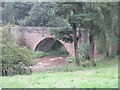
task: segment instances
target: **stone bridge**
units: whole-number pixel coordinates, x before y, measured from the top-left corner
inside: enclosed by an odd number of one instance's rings
[[[50,34],[51,29],[52,30],[56,30],[59,28],[51,27],[12,27],[11,29],[11,33],[14,38],[15,38],[17,42],[25,45],[35,51],[42,51],[47,52],[51,50],[55,45],[59,43],[59,44],[64,46],[68,52],[70,56],[71,55],[74,56],[74,44],[72,43],[67,43],[63,41],[55,39],[55,36]],[[86,31],[84,29],[82,33],[82,38],[81,38],[83,42],[86,42],[88,38],[88,33],[84,32]]]
[[[70,55],[74,55],[74,52],[73,43],[67,43],[60,40],[56,40],[54,35],[52,35],[50,34],[50,30],[52,30],[56,29],[56,30],[59,28],[47,27],[15,27],[13,28],[12,26],[11,31],[12,37],[13,35],[17,42],[20,42],[25,45],[31,48],[32,50],[37,51],[42,51],[47,52],[51,50],[51,48],[55,46],[55,44],[59,43],[60,44],[64,46]]]

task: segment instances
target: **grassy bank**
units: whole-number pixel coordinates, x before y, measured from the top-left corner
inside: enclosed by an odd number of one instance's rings
[[[49,51],[49,52],[36,51],[32,51],[32,50],[28,48],[29,53],[33,54],[32,55],[32,57],[33,59],[40,58],[47,56],[54,56],[65,55],[69,55],[65,48],[62,47],[62,48],[57,49]]]
[[[30,75],[25,75],[19,76],[21,75],[12,76],[0,77],[0,85],[1,88],[28,88],[26,87],[33,88],[117,88],[118,86],[118,59],[116,58],[112,58],[114,59],[104,59],[97,61],[96,60],[97,66],[93,68],[94,67],[90,67],[92,66],[81,68],[72,66],[73,70],[69,70],[70,68],[71,67],[67,67],[59,68],[57,72],[57,70],[50,72],[42,72]],[[67,71],[65,70],[68,69]]]

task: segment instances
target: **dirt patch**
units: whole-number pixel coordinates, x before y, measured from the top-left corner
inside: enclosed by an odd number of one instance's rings
[[[65,55],[62,55],[58,56],[47,56],[42,58],[36,59],[35,59],[32,61],[36,63],[36,64],[32,66],[32,72],[38,72],[43,69],[46,69],[54,67],[63,66],[67,64],[67,60],[65,59],[69,56]]]

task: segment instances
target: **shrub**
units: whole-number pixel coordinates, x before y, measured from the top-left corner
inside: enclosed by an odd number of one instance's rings
[[[32,57],[33,59],[37,58],[41,58],[45,56],[47,54],[44,52],[38,51],[34,52],[36,51],[32,51],[33,53]]]
[[[75,62],[75,57],[73,56],[71,56],[67,58],[67,61],[70,62]],[[79,55],[79,60],[84,61],[85,61],[85,58],[82,54],[80,57]]]
[[[32,59],[41,58],[47,55],[45,54],[47,53],[40,51],[34,51],[31,49],[27,47],[26,47],[31,55]]]
[[[79,50],[79,60],[83,62],[89,60],[90,59],[89,56],[89,50],[90,46],[89,43],[85,43],[80,46],[78,52]],[[71,62],[75,62],[75,57],[73,56],[71,56],[67,58],[67,61],[71,63]]]
[[[75,57],[73,56],[71,56],[67,58],[67,61],[71,63],[71,62],[75,62]]]
[[[81,46],[79,48],[79,57],[81,61],[89,60],[90,59],[89,56],[89,51],[90,47],[89,43],[85,43],[81,44]]]
[[[65,48],[66,47],[60,47],[60,48],[53,50],[47,53],[46,54],[46,55],[51,56],[52,55],[53,56],[62,55],[66,54],[67,56],[68,52]]]
[[[0,42],[0,46],[2,49],[2,75],[8,75],[23,74],[28,74],[30,71],[29,66],[32,65],[31,59],[32,59],[31,55],[32,57],[31,53],[29,53],[28,49],[26,47],[22,47],[19,45],[15,43],[10,34],[9,27],[7,26],[5,27],[3,27],[2,34],[2,42]]]
[[[79,59],[84,62],[86,59],[87,58],[83,55],[81,55],[80,54]]]
[[[83,43],[85,44],[81,44],[81,46],[79,48],[79,60],[83,62],[87,60],[89,60],[89,47],[90,49],[89,45],[90,47],[89,43]],[[70,62],[75,62],[75,57],[71,56],[67,58],[67,61]]]

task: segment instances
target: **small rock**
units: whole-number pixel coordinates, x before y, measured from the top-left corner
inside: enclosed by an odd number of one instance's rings
[[[53,61],[55,59],[51,58],[50,60]]]
[[[62,59],[64,57],[59,57],[59,59]]]

